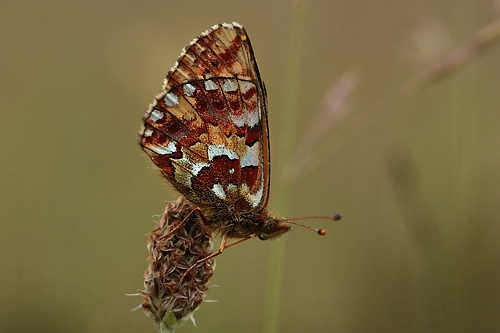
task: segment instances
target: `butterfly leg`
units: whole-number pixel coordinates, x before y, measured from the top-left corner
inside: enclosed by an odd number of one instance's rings
[[[201,211],[200,207],[196,207],[179,223],[174,227],[167,233],[160,238],[165,239],[176,233],[196,212],[198,212],[203,221],[203,223],[207,224],[208,222],[206,218]]]
[[[221,240],[221,244],[218,251],[204,258],[199,260],[188,269],[183,275],[180,281],[181,282],[183,281],[185,277],[189,274],[191,270],[208,260],[209,260],[221,254],[222,254],[225,249],[240,243],[247,240],[251,238],[251,234],[243,238],[237,240],[230,244],[226,245],[227,241],[227,237],[224,235]]]
[[[232,243],[231,243],[227,245],[225,245],[224,249],[231,247],[242,242],[247,240],[251,238],[251,235],[249,235],[245,237],[237,240]]]

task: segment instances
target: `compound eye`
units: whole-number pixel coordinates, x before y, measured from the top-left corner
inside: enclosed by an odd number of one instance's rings
[[[263,241],[267,239],[266,236],[265,236],[261,234],[257,236],[259,237],[258,238]]]

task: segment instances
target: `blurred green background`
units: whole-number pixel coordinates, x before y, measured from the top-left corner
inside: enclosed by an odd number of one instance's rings
[[[324,238],[298,227],[286,237],[279,332],[491,332],[500,330],[500,153],[500,48],[496,45],[477,54],[466,66],[420,90],[405,90],[406,83],[458,46],[467,44],[479,29],[499,16],[500,2],[471,0],[421,1],[324,0],[306,1],[302,16],[303,29],[296,138],[299,142],[318,112],[331,85],[347,71],[356,71],[360,83],[349,99],[350,112],[337,122],[313,153],[313,158],[289,189],[290,210],[276,213],[292,217],[343,213],[342,222],[312,220],[305,223],[329,230]],[[140,311],[130,312],[142,299],[124,295],[142,289],[142,276],[147,264],[146,235],[154,226],[152,215],[163,213],[164,202],[178,197],[139,148],[137,135],[144,112],[183,47],[202,32],[218,22],[239,21],[249,32],[267,90],[273,165],[270,208],[276,207],[280,166],[276,146],[283,131],[281,124],[293,1],[25,1],[3,1],[0,5],[1,194],[0,257],[0,332],[157,332],[155,325]],[[179,332],[262,332],[270,242],[252,240],[230,249],[217,259],[217,268],[207,298],[218,302],[205,304],[195,313],[198,329],[188,322]]]

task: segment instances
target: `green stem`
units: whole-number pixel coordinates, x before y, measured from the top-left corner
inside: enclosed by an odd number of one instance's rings
[[[286,71],[284,93],[284,108],[282,114],[282,130],[279,142],[278,153],[278,162],[274,164],[284,168],[293,155],[293,150],[295,146],[296,122],[296,118],[298,111],[299,82],[302,40],[304,8],[305,2],[301,0],[295,0],[293,8],[293,13],[291,25],[290,38]],[[269,333],[278,332],[281,293],[284,268],[284,255],[286,247],[286,242],[284,238],[271,245],[268,273],[265,309],[264,328],[264,332]],[[286,213],[289,206],[289,196],[290,183],[282,177],[279,180],[278,191],[279,195],[276,205],[277,211],[281,213]]]

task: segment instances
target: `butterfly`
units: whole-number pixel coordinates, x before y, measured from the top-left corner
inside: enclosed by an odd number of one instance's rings
[[[297,224],[268,212],[270,177],[270,153],[266,89],[261,78],[249,37],[241,24],[217,24],[202,34],[183,49],[177,61],[168,73],[162,89],[148,109],[143,120],[143,127],[140,133],[140,145],[174,188],[193,205],[193,210],[187,218],[194,214],[199,214],[205,228],[220,234],[222,238],[220,250],[210,256],[216,256],[230,246],[253,237],[263,240],[276,238],[290,231],[290,224]],[[325,230],[309,228],[323,235]],[[236,239],[233,243],[226,245],[228,238]]]

